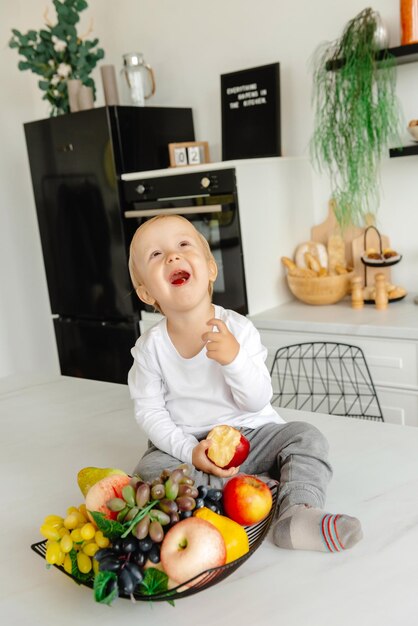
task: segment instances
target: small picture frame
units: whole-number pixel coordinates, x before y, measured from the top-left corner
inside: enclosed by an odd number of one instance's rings
[[[170,163],[170,167],[181,167],[191,165],[197,165],[210,162],[208,142],[202,141],[204,142],[194,142],[172,143],[168,144]]]

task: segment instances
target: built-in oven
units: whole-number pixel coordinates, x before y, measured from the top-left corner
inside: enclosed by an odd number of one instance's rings
[[[248,309],[243,254],[235,170],[231,168],[153,177],[140,177],[122,182],[124,202],[124,224],[127,248],[137,228],[146,220],[161,213],[182,215],[192,222],[198,231],[207,239],[218,266],[218,274],[214,287],[213,302],[227,308],[232,309],[242,314],[248,314]]]

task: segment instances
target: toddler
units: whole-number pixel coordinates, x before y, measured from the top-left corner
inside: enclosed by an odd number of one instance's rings
[[[149,438],[148,448],[134,471],[145,479],[152,480],[165,468],[172,469],[182,462],[193,464],[195,483],[219,487],[236,472],[270,476],[279,481],[278,509],[273,525],[273,540],[280,548],[335,552],[352,547],[362,538],[360,521],[346,515],[332,515],[323,511],[326,489],[332,473],[327,457],[328,445],[322,434],[311,424],[300,422],[285,422],[271,406],[272,389],[270,376],[265,364],[267,350],[262,346],[258,332],[250,319],[212,303],[213,284],[217,275],[217,267],[207,242],[188,220],[176,215],[161,215],[145,222],[137,229],[130,246],[129,268],[134,287],[140,300],[160,311],[165,317],[139,338],[132,350],[134,362],[127,378],[137,421]],[[205,437],[214,425],[227,424],[241,429],[251,446],[250,454],[240,468],[220,469],[205,455],[210,443]]]

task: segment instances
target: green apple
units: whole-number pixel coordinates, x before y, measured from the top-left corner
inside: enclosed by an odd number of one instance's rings
[[[127,476],[126,472],[122,470],[115,468],[105,468],[89,467],[85,467],[78,472],[77,477],[77,482],[80,489],[84,497],[86,497],[87,493],[91,487],[99,481],[109,476],[116,475],[123,475]]]

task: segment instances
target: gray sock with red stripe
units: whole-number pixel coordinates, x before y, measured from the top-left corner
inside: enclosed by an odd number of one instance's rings
[[[338,552],[353,547],[363,536],[360,521],[356,518],[345,515],[333,515],[316,508],[309,507],[305,505],[296,505],[291,507],[280,517],[273,527],[273,538],[276,545],[282,548],[290,549],[309,550],[328,552]]]

